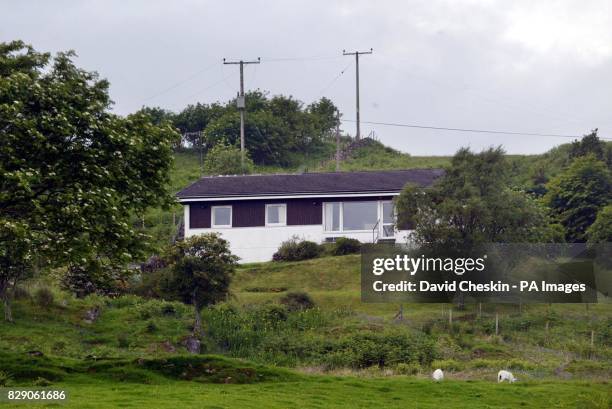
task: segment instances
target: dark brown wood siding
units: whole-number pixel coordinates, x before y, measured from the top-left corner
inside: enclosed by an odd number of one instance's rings
[[[252,201],[236,201],[232,203],[232,227],[246,227],[265,226],[265,202],[257,200]]]
[[[315,199],[292,199],[287,201],[287,225],[318,225],[322,224],[322,204],[321,200]]]
[[[265,226],[265,204],[284,203],[287,205],[287,225],[321,225],[323,212],[322,207],[323,202],[346,201],[365,201],[392,200],[391,196],[377,196],[373,197],[354,197],[346,198],[340,197],[322,198],[281,199],[228,201],[194,202],[190,203],[190,228],[211,228],[211,206],[232,205],[232,227],[250,227]]]
[[[190,203],[189,212],[189,228],[211,228],[211,221],[210,204],[207,202],[196,202]]]

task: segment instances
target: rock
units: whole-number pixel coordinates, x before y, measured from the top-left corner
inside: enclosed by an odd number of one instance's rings
[[[85,322],[90,324],[94,322],[99,318],[100,314],[101,311],[99,306],[97,306],[93,308],[86,311],[84,320]]]
[[[44,354],[40,351],[36,350],[32,350],[27,352],[29,356],[36,357],[42,357]]]
[[[183,344],[188,351],[189,352],[195,354],[199,354],[200,352],[201,344],[200,340],[196,337],[192,335],[192,336],[187,337],[183,342]]]
[[[167,352],[172,353],[176,352],[176,348],[168,341],[166,340],[160,344],[164,351]]]

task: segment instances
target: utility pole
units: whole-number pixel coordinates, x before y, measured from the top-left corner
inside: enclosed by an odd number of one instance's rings
[[[240,67],[240,91],[238,95],[237,102],[237,107],[240,112],[240,134],[241,156],[241,166],[244,172],[245,150],[245,112],[246,108],[244,92],[244,64],[260,64],[260,59],[258,56],[257,61],[245,61],[241,60],[237,61],[228,61],[224,58],[222,63],[226,65],[231,64],[238,64]]]
[[[336,166],[335,168],[336,172],[340,171],[340,132],[339,128],[340,124],[340,117],[339,110],[336,110],[336,120],[337,120],[335,132],[336,144]]]
[[[347,53],[344,49],[343,52],[343,56],[351,55],[355,55],[356,75],[356,140],[360,140],[360,110],[359,87],[359,55],[366,54],[373,54],[373,50],[371,47],[370,51],[361,52],[357,51],[351,53]]]

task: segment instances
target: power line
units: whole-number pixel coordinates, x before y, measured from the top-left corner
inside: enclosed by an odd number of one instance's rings
[[[478,129],[458,128],[434,126],[414,124],[393,123],[387,122],[361,121],[363,123],[377,125],[400,127],[423,129],[427,129],[447,131],[467,132],[476,133],[482,133],[497,134],[510,135],[533,136],[553,137],[576,138],[581,138],[581,135],[576,135],[558,134],[546,133],[524,132],[512,131],[492,130]],[[341,119],[341,121],[350,122],[355,122],[355,120]],[[601,138],[599,139],[612,140],[609,138]]]
[[[182,80],[177,82],[170,86],[144,99],[143,101],[147,101],[154,98],[158,96],[166,93],[176,88],[193,79],[199,75],[209,70],[217,65],[217,63],[214,63],[198,71],[186,78]]]
[[[320,91],[318,95],[322,95],[323,94],[340,78],[353,63],[352,61],[344,67],[325,87]]]
[[[225,81],[233,75],[229,74],[221,79],[201,89],[197,92],[190,95],[184,98],[188,99],[194,97],[207,90],[217,86],[218,85]]]

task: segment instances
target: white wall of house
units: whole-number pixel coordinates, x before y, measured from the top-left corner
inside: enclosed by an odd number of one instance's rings
[[[321,243],[331,237],[347,237],[356,239],[363,243],[371,243],[373,239],[372,231],[332,232],[324,231],[323,224],[319,225],[262,226],[254,227],[203,228],[189,228],[189,204],[184,204],[185,237],[214,232],[218,233],[229,242],[232,253],[240,257],[242,263],[270,261],[282,242],[291,239],[294,235],[301,239]],[[405,242],[410,231],[396,229],[394,239],[399,243]]]

